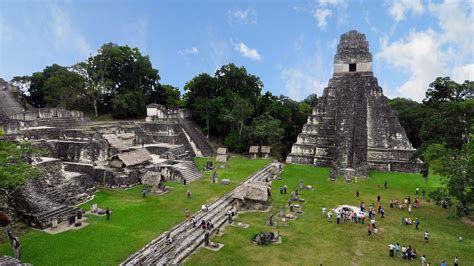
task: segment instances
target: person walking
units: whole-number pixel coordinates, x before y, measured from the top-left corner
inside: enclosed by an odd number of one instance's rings
[[[417,187],[415,192],[417,196],[419,193],[419,188]]]
[[[416,230],[418,230],[418,229],[420,222],[418,216],[415,221]]]
[[[395,245],[394,247],[393,243],[391,243],[387,246],[389,246],[389,255],[390,257],[394,257],[394,251]]]
[[[187,198],[190,199],[191,199],[191,193],[189,189],[187,192]]]
[[[379,204],[381,197],[380,195],[377,195],[377,201]]]
[[[186,185],[187,183],[187,179],[185,177],[183,180],[183,185],[187,186]]]
[[[340,222],[341,214],[339,210],[336,214],[337,224],[341,223]]]
[[[424,200],[426,192],[425,189],[423,189],[422,193],[422,197]]]
[[[459,260],[457,256],[455,256],[454,260],[454,264],[452,265],[456,266],[459,266]]]
[[[386,180],[384,183],[384,188],[387,189],[388,184]]]
[[[445,261],[444,259],[441,264],[441,266],[447,266],[446,262]]]
[[[106,216],[106,220],[109,221],[110,219],[110,211],[109,207],[107,207],[105,212]]]
[[[280,185],[280,194],[283,194],[283,186]]]
[[[359,198],[360,193],[359,192],[357,189],[356,193],[356,197]]]
[[[328,222],[331,222],[332,218],[332,214],[333,215],[331,210],[330,209],[327,215],[328,217]]]
[[[425,242],[428,242],[429,240],[429,234],[428,230],[425,230],[424,237]]]
[[[397,257],[400,256],[400,244],[397,242],[395,246],[395,252]]]
[[[283,187],[284,194],[287,194],[287,186],[286,183]]]
[[[422,255],[421,260],[421,266],[427,266],[427,262],[426,257],[425,255]]]

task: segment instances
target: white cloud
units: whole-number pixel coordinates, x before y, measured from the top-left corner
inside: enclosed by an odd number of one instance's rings
[[[314,47],[314,55],[309,57],[305,54],[301,54],[296,49],[296,53],[294,56],[299,58],[297,63],[290,67],[281,69],[280,78],[284,85],[287,92],[286,93],[289,97],[295,100],[302,100],[312,93],[318,94],[318,96],[322,95],[324,89],[327,84],[327,81],[330,76],[328,69],[323,60],[325,48],[326,44],[322,45],[320,41],[318,41],[311,46]]]
[[[421,14],[424,12],[424,8],[422,2],[421,4],[421,0],[393,0],[389,9],[389,12],[392,17],[398,22],[404,19],[406,13],[410,12],[413,14]]]
[[[471,12],[465,2],[459,1],[445,1],[444,3],[436,4],[430,3],[429,9],[432,14],[438,18],[440,27],[445,33],[439,37],[442,37],[442,41],[451,42],[458,46],[458,52],[462,51],[463,52],[471,53],[471,60],[473,57],[474,37],[474,0],[470,4]],[[464,53],[460,54],[464,56]]]
[[[463,83],[466,80],[474,81],[474,63],[470,63],[472,64],[468,64],[461,66],[453,68],[451,75],[452,79],[453,80],[459,83]]]
[[[73,27],[69,13],[55,5],[51,5],[50,8],[52,19],[49,25],[52,31],[54,39],[53,39],[55,47],[72,47],[82,54],[83,56],[87,56],[91,53],[91,49],[87,41],[83,35]]]
[[[317,22],[319,28],[324,29],[326,28],[327,23],[327,19],[332,15],[332,11],[329,9],[316,9],[314,12],[313,16],[316,18]]]
[[[474,51],[473,47],[474,25],[474,15],[472,11],[474,7],[474,2],[470,3],[470,11],[462,2],[445,0],[445,2],[438,4],[429,3],[429,10],[432,15],[437,19],[441,29],[440,31],[434,31],[432,28],[425,31],[412,31],[406,36],[390,43],[387,37],[381,38],[381,50],[375,55],[380,59],[386,62],[388,66],[404,71],[408,74],[408,79],[396,89],[397,96],[408,97],[419,101],[423,99],[426,90],[428,86],[436,77],[450,75],[452,79],[458,82],[462,82],[467,79],[473,80],[474,76]]]
[[[255,61],[261,61],[262,59],[261,55],[259,54],[257,50],[253,48],[249,48],[245,43],[241,42],[237,44],[236,44],[234,48],[243,56]]]
[[[245,24],[257,24],[257,11],[253,8],[249,8],[245,10],[228,11],[229,17],[229,23],[231,24],[235,21]]]
[[[320,95],[323,90],[326,84],[316,79],[315,79],[313,75],[307,74],[302,70],[297,68],[292,68],[288,69],[284,69],[281,73],[281,79],[283,80],[286,89],[290,98],[298,101],[302,100],[309,95],[313,93]]]
[[[187,48],[178,52],[181,52],[179,53],[183,55],[186,54],[197,55],[199,53],[199,49],[195,47],[190,47],[192,48]]]
[[[397,93],[404,97],[408,97],[419,101],[423,99],[428,85],[431,82],[438,76],[445,74],[445,67],[442,62],[446,60],[445,55],[441,49],[441,44],[439,41],[437,33],[430,29],[424,32],[418,32],[412,31],[407,37],[389,44],[386,39],[380,43],[382,43],[381,51],[376,56],[385,61],[392,66],[407,71],[410,75],[407,81],[397,88]]]
[[[329,6],[329,5],[342,7],[346,7],[347,5],[347,0],[319,0],[318,2],[320,6]]]

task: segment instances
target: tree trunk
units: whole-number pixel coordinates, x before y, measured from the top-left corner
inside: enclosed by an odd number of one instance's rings
[[[95,117],[98,117],[98,110],[97,103],[97,99],[95,99],[93,100],[93,104],[95,115]]]

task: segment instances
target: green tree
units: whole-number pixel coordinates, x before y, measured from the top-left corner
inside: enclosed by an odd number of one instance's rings
[[[285,129],[281,128],[281,124],[280,120],[276,119],[266,113],[255,118],[252,122],[250,129],[250,134],[256,142],[260,145],[269,145],[273,147],[273,152],[277,154],[281,147],[281,141],[283,137]]]
[[[138,48],[131,48],[127,46],[120,46],[112,43],[108,43],[101,46],[96,55],[89,59],[88,62],[97,73],[103,81],[106,87],[104,105],[108,106],[112,101],[112,114],[116,117],[133,117],[137,116],[137,111],[144,111],[144,105],[153,102],[157,102],[155,98],[160,93],[156,93],[163,88],[159,83],[160,77],[157,70],[153,68],[148,56],[143,56]],[[127,97],[133,97],[128,100]],[[137,104],[143,104],[139,107]]]
[[[0,140],[0,189],[3,193],[3,197],[8,195],[26,182],[27,180],[37,178],[40,174],[39,170],[31,165],[32,159],[39,154],[38,151],[32,148],[30,143],[28,142],[17,143],[3,140]]]
[[[56,64],[46,67],[43,71],[43,75],[44,81],[43,86],[44,98],[46,103],[46,107],[62,107],[68,109],[72,109],[80,94],[84,85],[84,79],[78,74],[68,70],[68,68]]]
[[[236,94],[232,94],[230,98],[230,104],[224,110],[223,120],[226,121],[235,126],[238,133],[239,139],[239,143],[242,139],[242,135],[245,125],[245,121],[249,119],[252,113],[254,108],[249,102],[249,101],[243,98]]]
[[[183,106],[183,102],[181,98],[181,94],[178,87],[174,87],[170,85],[162,85],[165,96],[165,100],[166,99],[164,104],[168,107],[172,108],[176,107],[180,107]]]
[[[456,102],[461,101],[467,99],[472,99],[474,96],[474,82],[466,80],[463,84],[459,84],[449,78],[451,77],[439,77],[429,85],[430,88],[426,91],[426,96],[423,102],[429,105],[436,105],[445,102]]]
[[[445,177],[443,181],[447,188],[450,195],[454,197],[458,200],[457,210],[459,215],[468,215],[474,202],[474,142],[471,141],[464,144],[461,149],[449,149],[441,144],[433,144],[429,146],[424,154],[424,158],[430,165],[434,172],[439,174]],[[474,134],[470,136],[473,138]]]
[[[308,105],[313,108],[317,105],[318,101],[318,97],[317,94],[313,94],[315,93],[311,94],[304,99],[303,102],[304,103]]]

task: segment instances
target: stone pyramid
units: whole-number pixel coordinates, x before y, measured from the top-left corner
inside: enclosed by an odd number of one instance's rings
[[[372,72],[372,55],[369,51],[369,45],[364,34],[353,30],[341,35],[334,61],[334,73],[318,102],[317,106],[313,110],[292,148],[291,152],[287,157],[286,162],[296,164],[311,164],[317,166],[332,167],[332,177],[341,175],[350,178],[354,176],[366,177],[368,170],[415,172],[420,170],[420,163],[410,163],[410,158],[416,150],[412,146],[398,120],[396,115],[389,105],[387,99]]]

